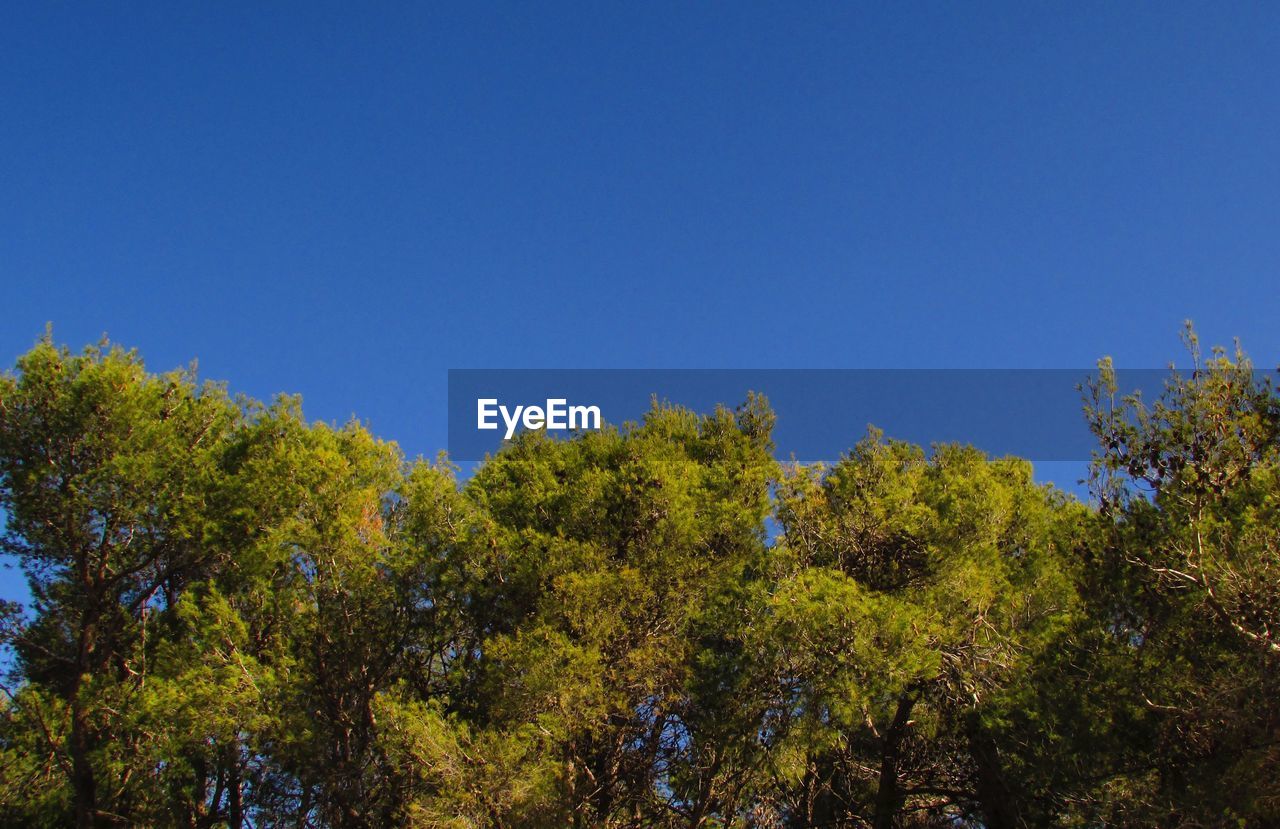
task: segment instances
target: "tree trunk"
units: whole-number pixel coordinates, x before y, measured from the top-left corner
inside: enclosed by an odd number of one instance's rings
[[[92,829],[96,822],[96,782],[89,756],[91,745],[91,726],[88,715],[79,699],[78,689],[72,700],[71,729],[69,751],[72,762],[72,784],[74,800],[75,821],[77,829]]]
[[[230,829],[241,829],[243,822],[242,784],[238,741],[233,741],[229,752],[228,783],[228,825]]]
[[[90,757],[93,741],[93,728],[89,712],[85,707],[82,692],[85,677],[94,674],[98,657],[96,652],[97,624],[96,600],[90,599],[81,621],[78,638],[75,669],[76,673],[70,691],[71,721],[70,725],[69,748],[72,764],[71,780],[73,793],[75,820],[78,829],[89,829],[97,823],[96,780]],[[93,583],[88,575],[87,562],[80,565],[82,583],[86,593],[91,595]]]
[[[976,769],[976,788],[984,820],[984,826],[988,829],[1019,829],[1024,826],[1017,801],[1007,783],[1002,770],[997,746],[994,740],[972,721],[967,728],[970,753]]]
[[[874,829],[892,829],[896,815],[901,807],[903,796],[899,781],[899,766],[901,755],[901,747],[916,699],[914,692],[908,691],[899,700],[894,718],[884,737],[882,752],[879,782],[876,796],[873,823]]]

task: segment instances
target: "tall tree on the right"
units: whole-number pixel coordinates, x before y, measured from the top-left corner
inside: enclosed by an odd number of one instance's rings
[[[1189,325],[1185,337],[1193,360],[1190,372],[1173,372],[1160,399],[1149,404],[1136,395],[1118,398],[1116,376],[1108,360],[1101,363],[1100,380],[1089,388],[1088,416],[1102,447],[1093,464],[1092,487],[1101,509],[1102,534],[1089,555],[1088,588],[1097,625],[1121,656],[1123,672],[1110,703],[1117,711],[1131,706],[1147,726],[1126,767],[1101,775],[1098,785],[1126,792],[1122,800],[1094,790],[1113,822],[1169,826],[1274,825],[1280,821],[1280,794],[1273,783],[1280,775],[1280,398],[1238,347],[1231,353],[1216,348],[1205,358]]]

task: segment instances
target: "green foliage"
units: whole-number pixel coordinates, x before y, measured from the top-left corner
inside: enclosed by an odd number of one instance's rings
[[[447,460],[410,462],[358,425],[309,424],[294,397],[261,404],[197,382],[193,370],[153,376],[134,353],[104,344],[75,354],[44,339],[0,380],[0,507],[8,521],[2,550],[19,561],[33,588],[30,609],[0,608],[0,630],[15,656],[0,711],[0,825],[28,826],[813,827],[1271,825],[1280,821],[1276,795],[1280,600],[1280,404],[1241,353],[1201,360],[1156,403],[1116,398],[1108,365],[1090,392],[1089,421],[1100,439],[1092,507],[1033,482],[1030,464],[958,446],[913,447],[872,432],[833,466],[780,465],[773,460],[773,415],[763,397],[704,415],[656,402],[642,421],[562,440],[522,433],[460,484]]]
[[[1273,785],[1280,768],[1280,711],[1274,703],[1280,688],[1280,643],[1274,636],[1280,620],[1280,434],[1280,399],[1237,346],[1233,356],[1218,348],[1206,360],[1188,327],[1191,370],[1172,375],[1161,398],[1150,405],[1135,395],[1117,400],[1110,365],[1104,362],[1099,384],[1092,388],[1091,423],[1103,449],[1093,464],[1103,527],[1091,561],[1090,597],[1117,651],[1109,660],[1120,718],[1141,722],[1138,773],[1118,775],[1128,791],[1125,820],[1139,825],[1171,812],[1188,825],[1214,825],[1239,820],[1254,826],[1280,822],[1280,802]]]

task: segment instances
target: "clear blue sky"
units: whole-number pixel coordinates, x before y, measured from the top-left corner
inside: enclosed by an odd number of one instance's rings
[[[204,374],[257,396],[300,391],[313,418],[359,417],[415,455],[443,448],[448,367],[1080,367],[1110,353],[1123,366],[1158,366],[1179,356],[1179,322],[1194,317],[1209,342],[1239,337],[1264,367],[1280,362],[1280,4],[587,4],[452,4],[93,4],[11,2],[0,9],[0,359],[8,365],[53,321],[57,339],[78,346],[107,332],[164,370],[198,357]]]

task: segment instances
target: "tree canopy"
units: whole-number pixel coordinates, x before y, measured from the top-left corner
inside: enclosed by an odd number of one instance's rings
[[[1033,479],[1031,463],[958,445],[910,446],[872,430],[832,465],[776,462],[772,413],[762,396],[706,414],[656,402],[642,421],[560,439],[523,432],[461,482],[448,460],[410,460],[355,421],[341,427],[306,421],[295,397],[259,403],[197,379],[193,370],[150,374],[136,353],[106,343],[75,352],[44,338],[0,379],[0,508],[7,522],[1,548],[27,575],[32,603],[0,607],[0,635],[13,654],[0,705],[0,824],[17,826],[350,827],[789,827],[1272,826],[1280,817],[1280,398],[1240,351],[1203,354],[1189,333],[1193,370],[1172,376],[1160,400],[1118,396],[1108,362],[1086,391],[1086,416],[1098,440],[1088,504]]]

